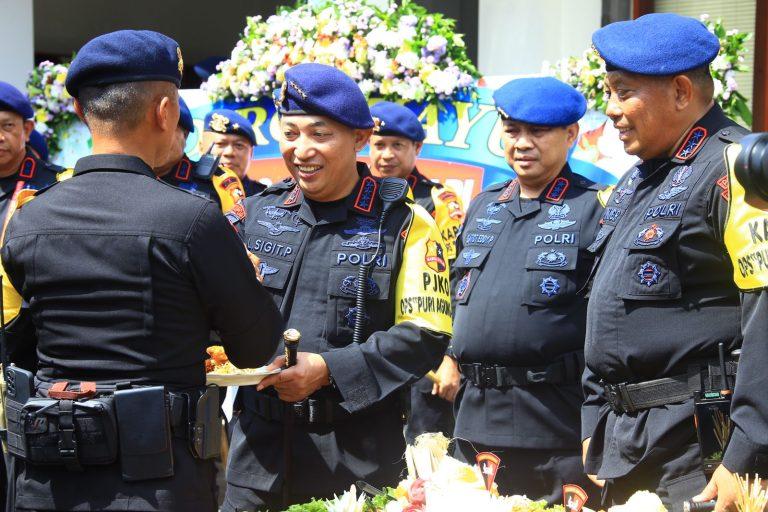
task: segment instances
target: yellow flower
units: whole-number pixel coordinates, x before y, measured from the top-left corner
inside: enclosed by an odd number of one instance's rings
[[[35,113],[35,121],[38,122],[46,122],[47,120],[47,111],[44,109],[38,109]]]
[[[67,73],[65,72],[61,72],[57,74],[55,78],[56,82],[60,83],[64,83],[65,82]]]

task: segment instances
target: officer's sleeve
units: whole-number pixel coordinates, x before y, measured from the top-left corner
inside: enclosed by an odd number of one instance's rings
[[[412,383],[438,365],[444,354],[449,339],[452,333],[448,262],[443,251],[440,234],[431,216],[420,205],[408,204],[412,211],[402,249],[402,260],[397,277],[394,300],[395,312],[395,325],[386,331],[375,332],[365,342],[322,353],[334,382],[343,398],[341,405],[350,412],[362,410],[389,396],[405,385]]]
[[[602,406],[606,403],[603,388],[600,384],[600,379],[586,366],[582,378],[582,383],[583,393],[585,398],[581,410],[581,439],[583,440],[592,437],[593,433],[598,422],[599,412]]]
[[[457,252],[455,244],[461,225],[465,215],[462,203],[460,199],[454,191],[449,188],[437,187],[433,187],[431,190],[432,199],[435,206],[434,217],[438,228],[445,243],[447,257],[451,262],[456,258]]]
[[[742,331],[744,339],[740,356],[731,411],[731,418],[733,422],[733,433],[722,462],[729,471],[742,474],[757,473],[764,477],[768,475],[768,395],[765,391],[768,387],[768,348],[765,342],[768,329],[768,290],[762,290],[742,294]]]
[[[229,359],[239,368],[252,368],[266,364],[274,354],[283,328],[282,318],[273,301],[258,281],[254,269],[236,232],[212,203],[207,203],[192,229],[188,247],[189,266],[201,300],[207,312],[213,328],[218,332]]]
[[[36,342],[36,335],[29,311],[18,290],[22,288],[20,284],[13,283],[23,283],[23,270],[13,264],[13,248],[20,243],[25,243],[25,239],[17,240],[4,244],[1,255],[0,274],[2,281],[3,320],[5,328],[5,352],[4,357],[9,361],[27,370],[34,371],[37,365]]]

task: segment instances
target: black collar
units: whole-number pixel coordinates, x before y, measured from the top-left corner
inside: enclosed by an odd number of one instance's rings
[[[127,155],[105,154],[97,154],[84,157],[78,160],[74,169],[74,174],[78,175],[93,171],[107,171],[126,172],[140,174],[156,179],[156,176],[152,169],[139,157]]]
[[[282,206],[287,208],[298,207],[299,216],[311,225],[320,225],[341,222],[346,220],[351,212],[358,215],[377,217],[380,212],[381,205],[377,198],[379,183],[377,179],[373,177],[367,165],[361,162],[357,162],[358,181],[352,191],[344,200],[327,203],[314,202],[310,203],[306,201],[297,183]]]

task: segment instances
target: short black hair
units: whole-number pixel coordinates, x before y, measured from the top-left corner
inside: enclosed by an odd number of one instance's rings
[[[108,127],[113,131],[131,130],[139,126],[152,102],[162,96],[171,96],[176,88],[172,83],[143,81],[111,84],[102,86],[86,86],[79,89],[77,99],[80,104],[86,121],[95,121],[103,127]]]
[[[711,99],[714,94],[714,84],[709,65],[708,64],[680,73],[681,74],[688,77],[694,85],[707,99]]]

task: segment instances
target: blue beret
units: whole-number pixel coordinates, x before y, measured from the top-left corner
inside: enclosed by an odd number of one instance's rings
[[[256,138],[251,123],[244,117],[231,110],[225,109],[215,109],[207,114],[204,121],[205,131],[215,132],[215,133],[240,135],[248,139],[252,145],[256,146]]]
[[[47,142],[42,134],[35,130],[33,130],[30,134],[28,143],[32,148],[39,156],[40,159],[44,161],[49,161],[49,151],[47,146]]]
[[[374,124],[364,95],[356,83],[343,72],[331,66],[314,63],[303,63],[288,69],[285,73],[284,81],[275,102],[278,110],[282,115],[303,114],[326,116],[352,128],[365,129],[372,128]]]
[[[379,122],[379,126],[373,130],[377,135],[392,135],[404,137],[416,142],[420,142],[424,140],[426,135],[422,125],[417,116],[407,107],[387,101],[383,101],[376,104],[370,108],[370,112],[376,122],[377,118]]]
[[[515,79],[507,83],[493,93],[493,98],[498,110],[504,118],[511,119],[526,123],[547,126],[565,126],[579,121],[586,111],[586,100],[574,87],[552,77],[536,77]]]
[[[30,119],[35,116],[30,103],[25,95],[12,85],[6,82],[0,81],[0,110],[12,111],[18,114],[25,119]]]
[[[66,80],[67,91],[76,98],[80,88],[86,86],[101,86],[118,83],[145,81],[167,81],[179,86],[183,72],[183,59],[178,43],[172,39],[158,32],[143,30],[121,30],[99,36],[91,40],[82,47],[71,64]]]
[[[193,119],[190,111],[186,103],[180,95],[179,98],[179,104],[180,110],[179,125],[190,133],[194,133],[195,129]]]
[[[613,68],[643,75],[671,75],[680,73],[709,64],[717,56],[720,46],[718,38],[713,34],[700,22],[692,18],[670,13],[652,13],[633,20],[612,23],[596,31],[592,39],[594,47],[604,60],[609,71]]]

